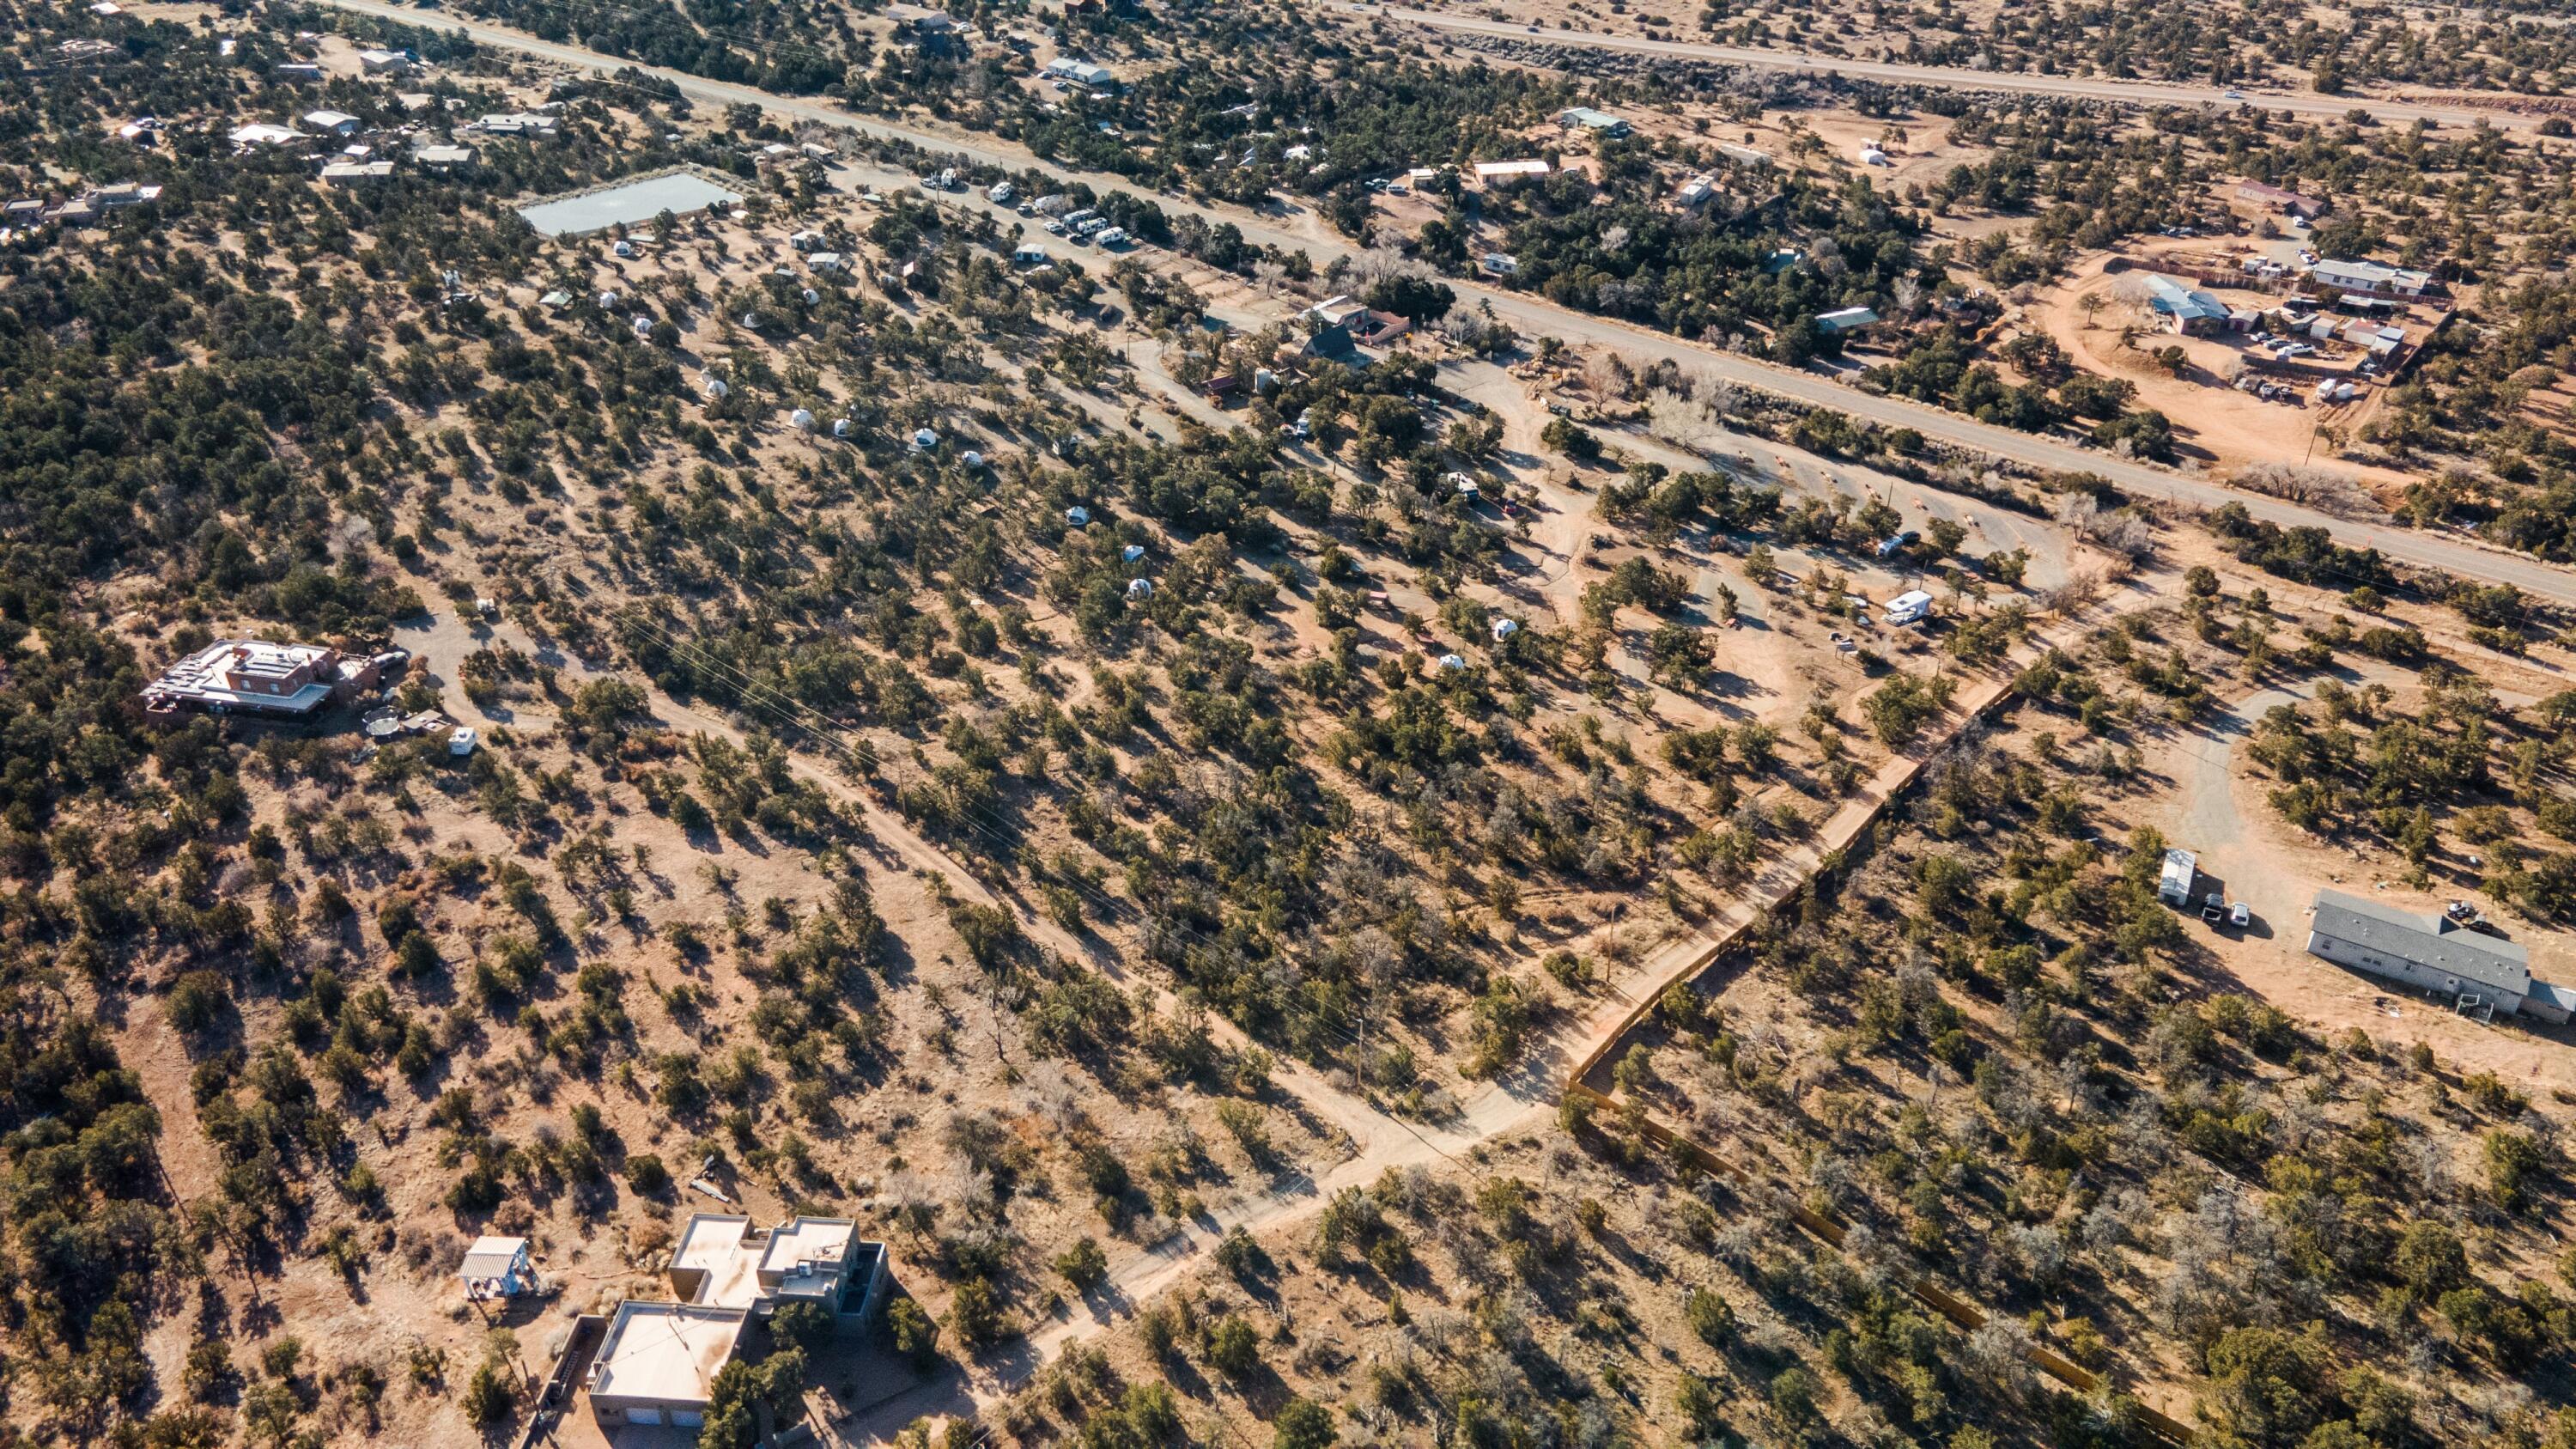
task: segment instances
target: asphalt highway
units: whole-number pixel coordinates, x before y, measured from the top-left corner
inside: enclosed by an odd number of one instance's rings
[[[2419,119],[2464,126],[2483,119],[2498,127],[2535,127],[2543,117],[2512,112],[2454,109],[2362,96],[2332,96],[2306,92],[2231,91],[2217,87],[1862,60],[1767,48],[1752,48],[1532,26],[1398,6],[1349,4],[1352,13],[1446,32],[1665,57],[1951,88],[2063,96],[2142,106],[2246,105],[2314,117],[2337,118],[2359,108],[2386,122],[2409,125]]]
[[[1822,375],[1775,365],[1630,324],[1565,308],[1536,295],[1486,287],[1469,279],[1448,279],[1464,303],[1482,303],[1524,335],[1611,346],[1637,364],[1669,359],[1700,377],[1755,389],[1887,427],[1912,429],[1928,439],[2054,471],[2095,473],[2134,495],[2200,508],[2241,502],[2254,517],[2287,527],[2320,526],[2347,547],[2376,549],[2393,561],[2517,587],[2556,604],[2576,606],[2576,573],[2458,535],[2334,517],[2298,505],[2237,491],[2225,485],[2069,443],[1991,425],[1910,400],[1867,393]],[[342,10],[463,34],[480,43],[598,74],[630,69],[667,82],[694,100],[720,105],[752,105],[780,118],[824,124],[1016,171],[1032,170],[1099,189],[1139,190],[1124,178],[1044,162],[1024,148],[992,137],[941,131],[851,113],[828,101],[787,95],[636,63],[488,22],[373,0],[322,0]],[[1319,264],[1360,253],[1308,211],[1259,212],[1221,203],[1200,203],[1166,193],[1153,197],[1166,212],[1233,224],[1253,244],[1304,251]],[[948,198],[966,205],[990,206],[978,192]]]

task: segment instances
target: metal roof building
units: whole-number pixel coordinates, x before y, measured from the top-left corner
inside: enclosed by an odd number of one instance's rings
[[[2504,1015],[2523,1012],[2554,1022],[2566,1022],[2576,1004],[2576,993],[2533,979],[2526,949],[2518,944],[2461,927],[2442,917],[2416,914],[2329,888],[2317,892],[2307,950],[2324,960],[2493,1008]]]
[[[2152,310],[2173,320],[2178,330],[2193,331],[2213,323],[2226,324],[2230,315],[2229,308],[2212,294],[2191,288],[2171,277],[2157,275],[2146,278]]]
[[[1853,306],[1819,314],[1813,319],[1819,331],[1829,336],[1833,336],[1875,325],[1880,319],[1873,309],[1863,306]]]
[[[1627,135],[1631,128],[1626,120],[1595,108],[1578,105],[1559,114],[1558,121],[1564,127],[1588,130],[1615,138]]]

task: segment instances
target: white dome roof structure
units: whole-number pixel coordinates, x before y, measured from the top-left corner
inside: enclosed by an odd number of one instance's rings
[[[598,294],[597,303],[603,310],[614,310],[619,304],[619,294],[613,290],[604,290]]]
[[[837,439],[844,439],[850,436],[854,428],[853,422],[845,417],[834,421],[832,425],[832,435]]]
[[[821,294],[816,290],[809,287],[802,290],[802,300],[808,307],[818,305],[821,299]]]
[[[1462,657],[1454,653],[1438,656],[1437,667],[1444,672],[1462,671],[1467,668],[1467,661]]]
[[[1147,551],[1144,545],[1131,543],[1125,546],[1122,551],[1122,557],[1125,562],[1134,563],[1145,557]]]
[[[721,401],[729,395],[729,385],[721,378],[710,376],[704,379],[703,391],[706,397],[711,400]]]
[[[636,254],[636,249],[630,241],[620,240],[613,245],[613,253],[620,258],[633,258]]]
[[[1153,584],[1149,579],[1139,578],[1131,581],[1127,587],[1127,597],[1132,601],[1150,598],[1153,592]]]
[[[801,431],[812,431],[815,425],[814,413],[806,409],[800,408],[792,412],[789,420],[792,426]]]
[[[1520,630],[1517,621],[1507,618],[1494,620],[1492,627],[1492,636],[1498,642],[1507,639]]]
[[[969,450],[962,455],[963,465],[970,470],[981,470],[985,464],[985,459],[979,451]]]
[[[1067,523],[1077,528],[1087,526],[1091,516],[1086,507],[1074,506],[1066,509],[1065,518]]]
[[[925,427],[916,430],[911,436],[910,445],[914,452],[922,452],[935,450],[939,443],[938,434],[932,429]]]
[[[649,318],[638,316],[633,319],[633,329],[638,338],[649,338],[652,332],[654,324]]]

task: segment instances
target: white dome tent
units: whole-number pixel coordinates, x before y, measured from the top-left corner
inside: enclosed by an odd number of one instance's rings
[[[1509,618],[1499,618],[1492,623],[1492,636],[1497,643],[1506,640],[1518,632],[1520,627],[1516,621]]]
[[[1092,518],[1087,509],[1078,505],[1066,509],[1065,520],[1071,526],[1077,528],[1086,527]]]
[[[799,408],[792,412],[789,419],[791,426],[800,431],[811,432],[815,425],[815,416],[810,410]]]
[[[985,459],[979,451],[969,450],[962,455],[962,462],[965,468],[971,471],[980,471],[985,465]]]
[[[1137,562],[1144,558],[1147,552],[1144,545],[1132,543],[1125,546],[1122,551],[1122,561],[1132,564]]]
[[[925,427],[915,430],[910,439],[910,449],[916,453],[934,451],[939,443],[939,436],[934,430]]]
[[[818,305],[821,299],[821,294],[816,290],[809,287],[802,290],[802,299],[805,305],[809,307]]]
[[[1439,656],[1436,666],[1443,672],[1460,672],[1467,668],[1467,661],[1461,656],[1453,653]]]
[[[597,305],[604,310],[614,310],[618,307],[620,300],[618,293],[613,290],[604,290],[598,294]]]
[[[1141,601],[1150,598],[1155,590],[1150,579],[1138,578],[1130,581],[1125,592],[1129,601]]]
[[[638,316],[633,319],[633,329],[636,336],[640,339],[649,339],[652,333],[654,325],[650,318]]]
[[[729,394],[729,385],[721,378],[709,376],[704,379],[703,392],[706,398],[711,401],[723,401]]]
[[[835,419],[831,426],[832,436],[837,439],[845,439],[851,436],[855,426],[851,419],[845,418]]]

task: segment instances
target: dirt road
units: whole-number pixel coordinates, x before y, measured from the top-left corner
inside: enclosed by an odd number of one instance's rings
[[[2335,119],[2355,110],[2367,111],[2385,123],[2410,126],[2419,119],[2463,127],[2484,120],[2501,128],[2535,128],[2545,117],[2515,112],[2455,109],[2363,96],[2270,91],[2235,93],[2221,87],[1986,70],[1855,59],[1782,49],[1752,48],[1523,25],[1398,6],[1348,4],[1351,14],[1446,32],[1670,58],[1976,91],[2048,95],[2147,107],[2252,105],[2267,111]]]
[[[1977,452],[2059,472],[2093,472],[2136,494],[2206,508],[2240,502],[2257,518],[2289,527],[2319,526],[2350,547],[2375,548],[2398,562],[2504,583],[2553,602],[2576,605],[2576,573],[2466,540],[2379,523],[2349,521],[2082,447],[1986,424],[1904,399],[1863,393],[1819,374],[1779,367],[1621,322],[1571,311],[1529,294],[1498,290],[1461,277],[1448,282],[1465,303],[1488,305],[1496,317],[1526,334],[1613,347],[1634,359],[1673,361],[1695,372],[1889,428],[1902,427]],[[461,33],[477,42],[598,74],[634,69],[716,105],[752,105],[793,122],[806,121],[907,143],[1014,170],[1031,170],[1104,189],[1134,189],[1121,177],[1057,166],[1010,142],[857,116],[835,105],[651,66],[535,37],[488,21],[432,16],[381,0],[322,0],[337,8],[412,25]],[[1264,212],[1164,195],[1155,198],[1163,210],[1235,225],[1250,243],[1304,252],[1320,262],[1358,255],[1358,248],[1326,232],[1310,211]],[[949,201],[998,212],[1006,224],[1017,219],[970,191]]]
[[[2407,890],[2389,870],[2373,870],[2370,858],[2304,835],[2282,822],[2263,800],[2266,784],[2236,766],[2246,741],[2270,709],[2314,698],[2319,678],[2252,692],[2199,729],[2174,737],[2154,757],[2152,769],[2174,783],[2152,819],[2175,845],[2197,852],[2206,886],[2252,907],[2254,925],[2246,931],[2210,932],[2194,919],[2186,927],[2225,968],[2227,980],[2211,989],[2244,989],[2267,1000],[2321,1036],[2337,1036],[2357,1026],[2388,1045],[2424,1041],[2463,1072],[2488,1071],[2527,1091],[2576,1090],[2576,1058],[2565,1050],[2563,1033],[2543,1034],[2519,1022],[2483,1024],[2460,1018],[2444,1003],[2307,955],[2308,914],[2317,888],[2328,886],[2380,899],[2400,909],[2428,912],[2440,910],[2443,892]],[[2576,967],[2563,934],[2516,921],[2511,934],[2532,950],[2535,976],[2568,980]],[[2412,675],[2375,665],[2345,679],[2346,684],[2410,684]]]

